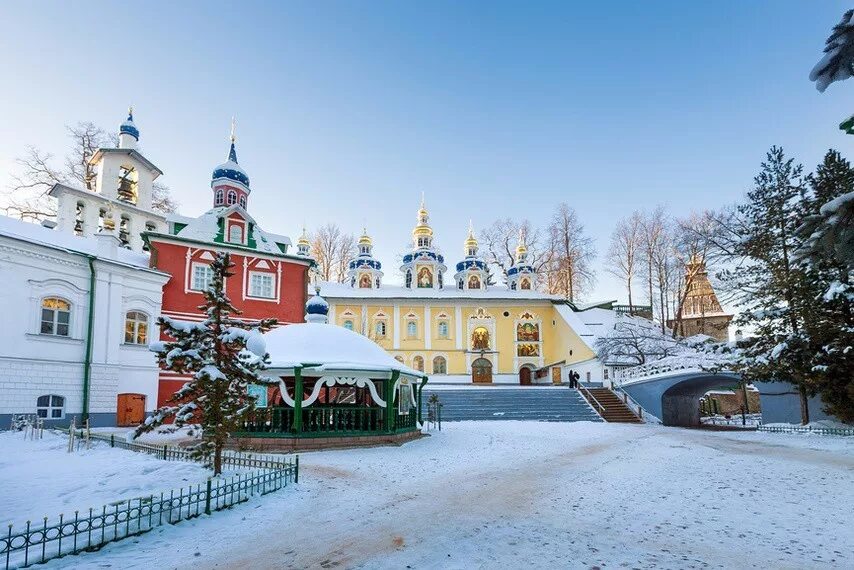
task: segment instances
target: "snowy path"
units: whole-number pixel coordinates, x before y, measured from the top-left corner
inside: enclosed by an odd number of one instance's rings
[[[698,432],[657,427],[581,423],[467,422],[448,424],[445,431],[404,447],[302,454],[302,484],[213,517],[155,531],[139,538],[108,546],[99,553],[57,561],[48,566],[195,568],[590,568],[596,566],[642,568],[854,568],[854,527],[850,507],[854,502],[854,439],[789,436],[775,434]]]

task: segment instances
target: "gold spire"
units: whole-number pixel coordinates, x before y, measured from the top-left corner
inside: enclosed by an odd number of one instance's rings
[[[516,248],[516,253],[517,261],[522,261],[527,253],[528,249],[527,249],[525,233],[524,228],[520,228],[519,233],[519,239],[518,244]]]
[[[417,224],[412,233],[415,240],[419,237],[429,237],[433,235],[433,231],[429,225],[429,214],[425,205],[424,194],[422,191],[422,197],[420,207],[417,216]]]

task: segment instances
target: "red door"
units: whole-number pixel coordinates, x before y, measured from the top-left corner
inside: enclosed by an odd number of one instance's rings
[[[140,425],[144,421],[145,411],[145,395],[141,394],[119,394],[117,398],[117,426],[124,427]]]

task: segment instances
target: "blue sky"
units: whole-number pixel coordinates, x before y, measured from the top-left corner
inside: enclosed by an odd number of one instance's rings
[[[0,107],[5,111],[0,130],[0,185],[7,186],[10,168],[29,143],[60,154],[66,144],[64,126],[84,119],[115,128],[132,102],[144,152],[158,165],[186,215],[197,215],[210,206],[209,172],[226,157],[230,116],[238,117],[238,157],[252,179],[251,213],[270,231],[297,236],[303,223],[311,228],[330,220],[355,233],[366,222],[389,278],[397,279],[395,256],[406,248],[422,190],[426,195],[438,244],[452,261],[460,257],[469,217],[478,228],[502,216],[524,217],[544,224],[555,204],[565,200],[580,214],[600,253],[598,285],[589,298],[626,298],[621,286],[600,266],[615,219],[663,203],[677,216],[737,200],[749,186],[768,147],[777,144],[812,168],[830,146],[854,157],[854,139],[836,128],[850,113],[854,83],[836,84],[820,95],[807,78],[829,31],[849,5],[843,2],[773,2],[285,2],[279,3],[227,2],[1,2],[0,7]]]

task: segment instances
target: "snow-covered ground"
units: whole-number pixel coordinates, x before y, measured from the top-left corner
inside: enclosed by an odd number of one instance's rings
[[[301,484],[215,515],[157,529],[146,535],[110,545],[101,551],[50,562],[52,567],[173,568],[576,568],[854,568],[854,526],[850,507],[854,502],[854,438],[734,432],[700,432],[655,426],[579,423],[463,422],[446,424],[442,432],[404,446],[301,454]]]
[[[40,522],[47,515],[50,522],[56,522],[60,513],[73,516],[75,509],[87,514],[89,508],[99,509],[104,505],[118,500],[138,497],[204,483],[212,473],[198,464],[180,461],[163,461],[146,454],[110,448],[108,444],[92,442],[92,448],[67,453],[67,437],[45,431],[43,439],[29,440],[20,432],[2,431],[0,438],[0,525],[14,524],[17,531],[28,520]]]

